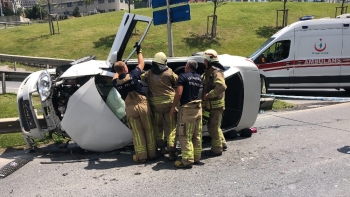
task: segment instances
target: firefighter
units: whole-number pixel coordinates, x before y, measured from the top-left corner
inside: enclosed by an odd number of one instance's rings
[[[127,65],[123,61],[119,61],[114,64],[114,68],[116,72],[115,76],[113,78],[113,85],[118,91],[125,102],[126,108],[126,114],[128,121],[130,127],[132,132],[133,138],[133,142],[136,154],[133,155],[133,161],[143,163],[148,159],[156,159],[156,144],[155,139],[154,132],[151,125],[151,114],[145,93],[142,89],[141,85],[138,81],[140,78],[141,73],[144,68],[144,62],[143,57],[141,51],[141,46],[137,44],[135,45],[137,54],[138,64],[136,68],[130,72],[129,71]]]
[[[169,151],[169,160],[176,160],[175,150],[176,126],[176,119],[169,114],[175,93],[174,88],[176,85],[178,77],[167,65],[167,59],[166,55],[162,52],[156,53],[152,62],[152,66],[150,70],[141,75],[141,79],[148,84],[148,93],[147,93],[150,104],[153,117],[153,127],[156,138],[157,147],[161,149],[161,155],[166,153],[165,147],[167,143],[167,151]],[[165,120],[165,125],[163,128],[163,120]]]
[[[180,100],[180,106],[178,119],[177,126],[177,133],[179,137],[179,141],[181,145],[182,159],[181,161],[176,161],[175,166],[179,168],[192,168],[192,165],[199,163],[201,157],[202,147],[202,105],[201,101],[199,97],[199,90],[201,86],[202,82],[200,75],[195,72],[198,66],[197,61],[189,60],[185,67],[185,73],[180,74],[178,79],[176,92],[172,106],[170,112],[174,117],[176,113],[175,109]]]
[[[223,135],[221,128],[221,124],[225,103],[225,91],[227,87],[225,83],[225,79],[223,74],[224,68],[219,62],[218,55],[216,51],[211,49],[207,49],[203,55],[204,59],[204,63],[206,70],[203,76],[203,95],[202,93],[203,107],[204,111],[203,114],[208,117],[208,121],[207,126],[209,134],[211,138],[211,143],[212,149],[204,153],[209,156],[218,156],[222,155],[222,151],[227,149],[226,141]]]

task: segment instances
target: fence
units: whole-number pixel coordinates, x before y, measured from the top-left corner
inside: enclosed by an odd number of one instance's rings
[[[51,66],[56,66],[65,65],[70,63],[74,61],[75,60],[65,59],[50,58],[40,57],[20,56],[16,55],[0,54],[0,61],[6,61],[13,62],[14,64],[14,71],[0,71],[0,79],[2,83],[2,91],[4,95],[6,92],[6,81],[18,81],[20,82],[24,80],[31,72],[16,72],[16,62],[29,65],[35,65],[37,66],[44,65],[48,68]]]

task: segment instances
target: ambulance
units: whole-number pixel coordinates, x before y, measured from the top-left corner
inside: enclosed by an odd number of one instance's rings
[[[270,38],[257,50],[249,57],[258,66],[261,79],[261,90],[263,94],[270,88],[334,88],[338,89],[342,88],[350,92],[350,18],[337,18],[335,19],[320,19],[303,21],[299,21],[287,26],[276,33]]]

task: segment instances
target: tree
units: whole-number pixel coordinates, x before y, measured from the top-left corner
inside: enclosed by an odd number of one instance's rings
[[[45,10],[41,10],[40,5],[37,4],[35,5],[31,8],[29,9],[25,9],[24,14],[25,12],[26,17],[30,19],[37,19],[42,17],[40,16],[45,16],[46,12]]]
[[[88,6],[93,3],[93,0],[84,0],[84,4],[86,9],[86,13],[88,16]]]
[[[22,7],[21,7],[17,9],[16,16],[21,16],[24,12]]]
[[[37,4],[38,3],[41,5],[47,5],[48,9],[48,23],[49,21],[50,34],[53,35],[55,34],[54,27],[52,20],[51,13],[51,6],[53,5],[57,5],[61,4],[61,1],[59,0],[37,0]]]
[[[4,16],[13,16],[14,14],[14,13],[10,8],[6,7],[4,7],[3,12]]]
[[[212,22],[211,37],[214,38],[216,37],[216,32],[217,22],[217,18],[216,11],[217,7],[219,7],[225,3],[226,3],[225,0],[213,0],[214,5],[213,18]]]
[[[75,8],[72,15],[75,17],[81,17],[79,10],[79,7],[75,7]]]

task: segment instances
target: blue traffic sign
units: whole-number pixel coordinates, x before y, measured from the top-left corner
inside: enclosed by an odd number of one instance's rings
[[[170,18],[171,23],[179,22],[184,21],[191,20],[190,9],[189,3],[185,5],[171,8],[170,9]],[[167,23],[167,11],[165,8],[164,10],[154,11],[153,13],[154,25],[168,24]]]
[[[166,3],[167,0],[152,0],[152,8],[155,8],[162,7],[167,5],[167,1]],[[169,0],[169,5],[172,5],[182,3],[186,3],[189,1],[187,0]]]

